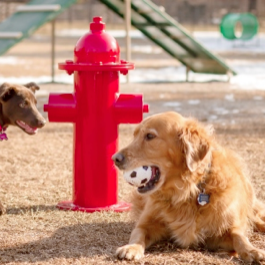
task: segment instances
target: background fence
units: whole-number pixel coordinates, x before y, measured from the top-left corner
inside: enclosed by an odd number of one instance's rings
[[[181,23],[192,25],[218,25],[222,16],[230,12],[236,13],[239,12],[250,12],[258,17],[261,27],[265,25],[265,0],[190,0],[153,0],[153,2],[160,6],[164,7],[166,12]],[[71,23],[74,21],[91,21],[92,17],[100,15],[104,17],[104,21],[109,24],[123,24],[124,21],[97,0],[79,0],[78,2],[62,14],[60,16],[57,20],[62,20]],[[17,6],[29,1],[27,0],[0,0],[0,22],[9,16],[15,11]]]

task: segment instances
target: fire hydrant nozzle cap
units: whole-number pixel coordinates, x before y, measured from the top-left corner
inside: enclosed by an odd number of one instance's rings
[[[101,31],[105,30],[105,23],[102,22],[102,17],[94,17],[93,20],[94,21],[90,23],[90,30],[93,32],[97,31]]]
[[[49,108],[49,105],[48,104],[44,104],[44,112],[48,112]]]
[[[144,113],[148,113],[149,111],[149,105],[148,104],[144,104],[143,107],[143,111]]]

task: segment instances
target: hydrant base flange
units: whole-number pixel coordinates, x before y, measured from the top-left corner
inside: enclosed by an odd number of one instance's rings
[[[102,207],[94,207],[92,208],[79,206],[74,204],[73,201],[64,201],[57,204],[57,207],[62,210],[66,210],[87,212],[90,213],[104,211],[109,211],[120,212],[129,211],[131,208],[131,204],[124,202],[119,202],[116,204],[108,206]]]

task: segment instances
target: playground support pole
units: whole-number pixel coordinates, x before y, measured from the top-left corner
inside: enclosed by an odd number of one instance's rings
[[[131,41],[130,37],[131,21],[131,0],[125,0],[125,13],[124,11],[125,16],[126,34],[126,61],[131,61]],[[129,72],[126,77],[126,80],[128,84],[130,81],[129,74]]]
[[[187,66],[186,69],[186,82],[188,82],[188,80],[190,68]]]
[[[227,75],[228,79],[227,82],[230,83],[231,78],[233,74],[232,73],[231,71],[227,71]]]
[[[55,75],[55,71],[54,67],[55,63],[55,20],[54,18],[51,22],[51,82],[54,83],[55,81],[54,79]]]

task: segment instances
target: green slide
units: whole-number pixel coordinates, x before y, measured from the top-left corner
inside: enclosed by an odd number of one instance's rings
[[[52,20],[62,12],[76,2],[78,0],[32,0],[26,5],[19,6],[16,12],[11,16],[0,24],[0,55],[3,54],[10,48],[23,39],[28,37],[43,24]]]
[[[159,7],[149,0],[131,0],[131,22],[133,26],[141,31],[146,36],[166,51],[170,55],[178,60],[187,67],[187,70],[191,70],[196,73],[225,74],[229,73],[236,74],[222,59],[212,53],[206,48],[192,37],[183,26],[182,26],[175,20],[159,8]],[[106,5],[121,17],[124,17],[125,7],[125,0],[99,0]]]

